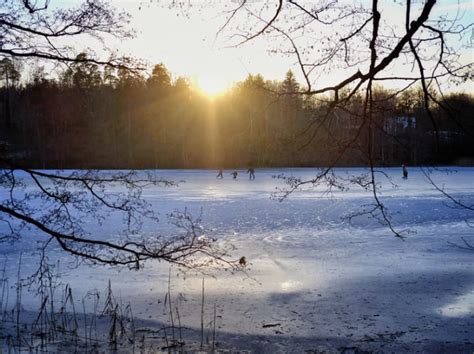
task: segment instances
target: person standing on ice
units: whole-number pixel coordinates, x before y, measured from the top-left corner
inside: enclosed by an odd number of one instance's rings
[[[408,177],[408,171],[405,165],[403,164],[402,163],[403,178],[403,179],[407,179]]]
[[[248,167],[247,173],[249,173],[249,178],[250,180],[254,180],[255,178],[255,172],[254,168],[250,167],[249,169]]]
[[[231,173],[233,177],[233,179],[237,179],[238,172],[236,171],[235,171]]]
[[[218,178],[223,179],[223,169],[219,169],[218,172],[217,176],[215,177]]]

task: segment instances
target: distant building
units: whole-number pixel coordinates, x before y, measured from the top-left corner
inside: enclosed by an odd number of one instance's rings
[[[394,134],[394,135],[407,133],[407,132],[416,130],[416,117],[404,116],[397,117],[384,117],[384,131],[389,134]]]

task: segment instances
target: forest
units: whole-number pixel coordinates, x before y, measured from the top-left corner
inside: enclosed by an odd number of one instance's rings
[[[390,166],[405,164],[472,164],[474,160],[474,118],[474,98],[471,94],[451,92],[442,96],[432,93],[437,102],[428,113],[425,109],[422,88],[414,85],[402,91],[376,86],[374,90],[374,129],[369,132],[363,130],[363,94],[354,95],[333,110],[330,97],[299,94],[300,85],[290,69],[281,81],[267,80],[258,74],[247,77],[216,97],[208,97],[193,86],[187,78],[173,76],[163,63],[154,66],[151,72],[98,65],[84,59],[80,54],[75,62],[51,78],[44,67],[36,65],[26,78],[20,62],[5,58],[0,62],[0,148],[11,162],[29,167],[62,169],[75,168],[132,168],[143,169],[166,168],[233,168],[250,166],[259,167],[366,166],[368,134],[373,134],[370,155],[375,165]]]

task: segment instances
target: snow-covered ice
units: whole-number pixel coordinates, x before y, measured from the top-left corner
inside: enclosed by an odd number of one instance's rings
[[[315,169],[256,170],[256,180],[250,181],[243,170],[235,181],[226,170],[223,181],[215,178],[216,171],[200,170],[171,170],[155,171],[159,176],[181,182],[177,187],[145,189],[144,197],[163,215],[173,210],[186,208],[193,214],[203,213],[203,226],[214,236],[231,241],[236,247],[236,256],[245,256],[252,266],[248,276],[219,273],[216,278],[206,277],[206,316],[210,317],[215,303],[218,311],[218,338],[224,346],[264,352],[300,352],[304,350],[327,350],[342,351],[348,348],[397,352],[423,350],[430,352],[457,351],[473,352],[474,345],[474,251],[462,248],[464,240],[474,245],[474,214],[471,210],[454,208],[445,197],[428,183],[420,170],[411,167],[408,180],[401,179],[401,168],[386,168],[385,172],[392,177],[396,187],[380,176],[382,200],[392,214],[394,227],[398,230],[410,230],[409,236],[403,241],[395,237],[387,227],[366,216],[355,219],[350,223],[341,217],[373,201],[370,192],[354,186],[348,191],[335,191],[329,196],[323,195],[321,188],[303,188],[281,202],[271,196],[276,187],[282,187],[282,181],[271,177],[283,173],[304,178],[314,177]],[[134,271],[84,266],[68,269],[66,265],[68,258],[59,252],[52,252],[51,258],[58,257],[63,262],[62,279],[81,295],[94,288],[104,289],[109,278],[115,291],[124,302],[132,303],[135,316],[149,325],[167,322],[162,303],[166,293],[169,265],[162,263],[149,263],[142,271]],[[201,276],[188,273],[184,276],[173,266],[172,294],[180,294],[181,322],[197,332],[200,327]],[[432,180],[468,205],[474,205],[474,168],[448,168],[448,172],[434,171]],[[19,245],[0,244],[0,253],[8,262],[8,272],[14,276],[20,251]],[[35,247],[31,243],[20,243],[23,259],[32,260],[28,265],[33,266],[36,258],[27,252]],[[31,296],[24,296],[23,305],[33,311],[38,301]],[[363,173],[363,169],[337,169],[339,175]],[[110,222],[103,237],[113,237],[114,225]],[[165,230],[170,228],[164,217],[160,226]]]

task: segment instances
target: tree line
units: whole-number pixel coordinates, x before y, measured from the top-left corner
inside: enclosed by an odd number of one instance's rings
[[[210,99],[193,87],[185,77],[174,79],[164,64],[156,64],[150,73],[108,66],[103,67],[79,58],[54,78],[49,78],[43,67],[36,66],[27,80],[21,80],[22,71],[19,63],[5,58],[0,63],[0,96],[1,120],[0,147],[15,163],[36,168],[208,168],[308,166],[367,166],[369,154],[376,165],[387,166],[405,164],[456,164],[471,163],[474,159],[474,96],[464,93],[452,93],[439,97],[432,93],[439,103],[427,113],[421,88],[411,87],[400,92],[379,86],[374,89],[374,130],[363,130],[364,97],[360,94],[354,95],[336,108],[331,106],[332,99],[301,94],[299,84],[290,70],[281,81],[270,81],[259,75],[250,75],[218,97]],[[350,92],[341,91],[340,98]],[[372,154],[366,153],[368,145]]]

